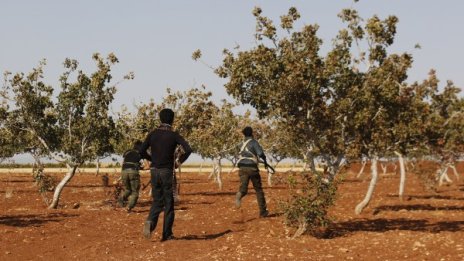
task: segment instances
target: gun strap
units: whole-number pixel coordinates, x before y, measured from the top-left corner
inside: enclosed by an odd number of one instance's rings
[[[248,148],[247,146],[252,140],[253,139],[248,139],[243,143],[239,153],[240,154],[240,158],[238,159],[237,164],[242,160],[246,159],[251,160],[257,164],[258,164],[258,160],[257,156],[252,153]],[[248,153],[252,155],[254,156],[252,157],[247,157],[242,155],[243,153],[244,152]]]

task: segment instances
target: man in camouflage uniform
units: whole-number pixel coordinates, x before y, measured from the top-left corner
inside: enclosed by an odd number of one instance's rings
[[[127,205],[127,211],[129,212],[133,209],[137,202],[139,194],[140,184],[140,179],[139,170],[141,165],[140,162],[142,160],[142,156],[140,155],[139,151],[143,142],[137,140],[134,144],[133,148],[125,152],[123,155],[124,160],[123,161],[121,176],[121,180],[124,186],[124,193],[122,193],[118,201],[119,206],[123,207]],[[151,160],[149,156],[146,156],[144,159]]]
[[[245,138],[240,147],[240,157],[238,161],[240,184],[239,190],[236,195],[236,205],[238,209],[241,205],[241,200],[247,193],[250,179],[256,192],[257,200],[260,212],[260,217],[267,217],[269,213],[267,209],[265,197],[263,192],[261,179],[258,166],[260,157],[266,165],[266,157],[260,144],[253,137],[253,131],[251,127],[245,127],[242,132],[244,134]]]

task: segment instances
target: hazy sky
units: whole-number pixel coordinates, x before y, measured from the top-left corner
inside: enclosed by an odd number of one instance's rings
[[[47,82],[55,84],[63,68],[61,64],[66,57],[78,59],[83,69],[89,71],[95,69],[90,56],[95,52],[106,54],[113,51],[119,58],[121,63],[114,69],[114,77],[119,80],[125,72],[134,71],[137,78],[120,86],[113,108],[117,110],[123,103],[128,105],[153,98],[159,100],[167,86],[178,91],[203,84],[214,92],[215,100],[227,97],[223,87],[223,81],[214,75],[209,68],[191,60],[191,53],[198,48],[202,50],[204,60],[214,66],[220,64],[222,48],[232,48],[238,43],[244,48],[252,46],[255,21],[251,13],[254,6],[262,7],[263,13],[278,23],[280,15],[285,14],[290,6],[296,6],[302,15],[299,25],[316,23],[320,25],[319,36],[324,40],[325,48],[330,47],[331,40],[342,26],[337,15],[342,8],[350,7],[353,2],[348,0],[254,1],[236,0],[232,1],[210,0],[159,1],[85,0],[74,1],[54,0],[27,1],[17,0],[3,0],[0,4],[0,71],[28,71],[37,64],[40,59],[46,58],[48,62],[46,69]],[[449,78],[459,86],[464,86],[462,63],[464,59],[464,1],[458,0],[437,1],[433,0],[360,0],[354,7],[366,18],[376,13],[383,19],[390,14],[398,15],[400,21],[397,38],[392,50],[413,52],[414,64],[410,74],[410,81],[424,79],[431,68],[436,68],[442,83]],[[423,49],[416,50],[412,47],[419,42]]]
[[[204,60],[212,65],[218,65],[222,57],[221,52],[223,48],[233,48],[237,43],[245,48],[253,45],[254,17],[250,14],[254,6],[261,6],[264,14],[276,21],[292,6],[297,7],[302,17],[298,25],[316,23],[320,25],[319,34],[327,48],[342,25],[337,15],[341,9],[352,5],[352,1],[345,0],[331,1],[324,0],[278,1],[223,1],[217,0],[153,1],[103,0],[57,1],[43,0],[39,1],[5,0],[0,3],[0,31],[2,35],[0,46],[0,71],[28,71],[44,57],[49,61],[46,69],[47,81],[52,84],[56,83],[59,75],[63,70],[61,63],[67,57],[78,59],[83,69],[89,71],[94,68],[90,56],[95,52],[106,54],[113,51],[119,58],[121,63],[115,68],[114,75],[118,80],[127,71],[135,71],[136,79],[120,86],[113,108],[118,109],[121,104],[129,104],[163,96],[166,86],[176,90],[185,89],[203,84],[213,91],[216,99],[225,98],[226,94],[223,89],[223,81],[214,75],[209,68],[191,60],[191,53],[198,48],[202,49]],[[410,74],[410,80],[424,79],[430,68],[437,68],[440,80],[452,79],[460,86],[464,86],[464,78],[461,64],[464,59],[464,1],[456,0],[441,1],[429,0],[360,0],[355,6],[365,18],[377,13],[381,18],[393,13],[399,17],[398,37],[392,49],[399,51],[412,51],[414,55],[414,64]],[[416,43],[421,43],[422,50],[413,50]]]

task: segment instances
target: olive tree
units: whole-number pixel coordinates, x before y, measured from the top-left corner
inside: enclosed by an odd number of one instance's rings
[[[454,173],[458,179],[459,176],[454,165],[457,158],[462,155],[464,142],[464,135],[462,131],[464,127],[464,99],[458,96],[462,89],[454,85],[453,81],[447,81],[446,85],[440,91],[438,87],[439,81],[436,76],[435,71],[430,72],[429,78],[419,85],[423,90],[428,92],[427,106],[428,112],[424,125],[426,145],[428,149],[428,154],[435,157],[438,161],[440,165],[438,172],[439,185],[445,178],[450,181],[446,173],[449,168],[453,169]]]
[[[0,108],[0,165],[5,160],[14,156],[18,151],[18,149],[14,141],[16,138],[16,134],[13,134],[13,133],[10,128],[8,128],[6,121],[8,116],[7,115],[8,113],[7,108]]]
[[[353,86],[351,94],[352,98],[351,108],[355,112],[353,118],[356,150],[360,157],[364,156],[371,160],[371,173],[372,177],[365,197],[356,207],[355,211],[358,215],[368,204],[372,196],[378,178],[377,165],[379,157],[385,155],[387,151],[395,150],[400,156],[406,153],[407,144],[414,144],[412,137],[414,133],[409,130],[411,122],[406,122],[415,119],[415,111],[410,108],[412,99],[408,98],[409,93],[405,89],[408,70],[412,63],[412,56],[408,53],[389,53],[388,47],[394,43],[398,18],[394,16],[389,16],[382,20],[376,15],[364,21],[354,9],[345,9],[340,13],[340,17],[348,26],[347,33],[356,43],[360,50],[356,59],[361,66],[354,66],[353,71],[358,71],[359,84]],[[367,46],[365,50],[360,46]],[[404,183],[404,170],[403,177],[402,183]],[[397,152],[401,149],[401,153]]]
[[[286,36],[279,38],[276,27],[269,18],[262,16],[262,10],[258,7],[252,10],[257,22],[255,38],[257,45],[249,50],[244,51],[240,50],[236,51],[224,50],[224,59],[222,65],[215,70],[219,77],[228,79],[225,85],[227,92],[243,104],[248,104],[256,109],[259,117],[284,121],[288,128],[288,133],[298,140],[298,145],[305,153],[311,151],[325,158],[329,165],[331,179],[335,176],[344,160],[346,146],[350,139],[350,123],[347,116],[350,112],[350,103],[347,99],[348,91],[358,80],[357,74],[351,69],[350,42],[346,32],[342,32],[337,38],[333,49],[325,57],[320,54],[321,40],[317,35],[318,25],[306,25],[300,30],[293,29],[293,23],[301,16],[295,8],[290,8],[288,14],[281,17],[281,28],[287,32]],[[199,59],[201,54],[198,50],[194,55],[193,59]],[[307,160],[314,162],[314,157]]]
[[[315,24],[305,25],[299,30],[294,28],[294,22],[301,17],[296,8],[290,8],[287,14],[282,16],[280,27],[285,31],[281,38],[272,20],[262,15],[262,10],[257,6],[253,11],[257,23],[255,37],[256,45],[247,50],[223,50],[224,58],[222,64],[214,70],[218,76],[227,80],[225,86],[227,93],[243,104],[247,104],[255,108],[259,117],[271,121],[276,120],[286,125],[288,134],[307,160],[315,177],[304,179],[317,187],[321,184],[320,180],[325,180],[326,184],[321,186],[335,186],[334,179],[345,161],[348,149],[355,140],[353,119],[355,113],[352,108],[353,98],[353,89],[360,85],[362,78],[354,68],[351,52],[352,39],[347,30],[341,30],[333,42],[332,49],[325,54],[321,54],[322,41],[317,35],[319,26]],[[314,193],[325,192],[320,196],[333,199],[332,189],[315,189],[312,185],[310,189],[304,190],[307,195],[296,195],[290,202],[289,209],[305,210],[289,216],[297,217],[300,228],[305,228],[307,223],[311,223],[320,218],[325,220],[328,207],[333,204],[333,200],[322,200],[323,204],[300,204],[308,201],[302,198],[312,198]],[[321,174],[316,171],[315,163],[316,157],[323,158],[328,166],[323,179]],[[201,59],[201,51],[196,51],[193,55],[193,59]]]
[[[112,78],[111,69],[118,61],[117,57],[113,54],[109,54],[106,59],[95,53],[92,57],[96,64],[97,70],[89,75],[78,69],[78,61],[67,58],[64,63],[65,72],[60,76],[60,90],[56,97],[52,94],[55,89],[43,82],[43,62],[29,74],[18,73],[8,79],[7,90],[11,92],[11,96],[15,102],[13,112],[17,126],[27,132],[42,145],[49,157],[67,166],[68,171],[56,187],[52,201],[48,208],[57,208],[62,191],[65,186],[74,176],[78,167],[84,163],[93,160],[103,153],[112,150],[111,140],[115,123],[109,112],[109,107],[114,98],[116,90],[116,85],[111,83]],[[129,79],[134,76],[130,74],[123,79]]]
[[[148,102],[136,104],[134,111],[130,111],[126,106],[122,106],[121,111],[117,112],[116,127],[117,131],[113,142],[116,153],[121,155],[126,151],[132,147],[135,141],[140,140],[142,141],[146,138],[147,134],[160,124],[158,113],[162,109],[160,104],[157,104],[153,99]]]
[[[210,177],[213,177],[218,184],[220,189],[222,189],[222,180],[221,176],[222,172],[222,159],[229,159],[234,165],[238,151],[237,145],[242,140],[242,136],[240,134],[240,117],[233,112],[234,105],[224,100],[223,100],[221,105],[216,107],[216,111],[209,120],[207,127],[196,131],[195,135],[200,145],[199,154],[206,158],[213,160],[213,168]]]

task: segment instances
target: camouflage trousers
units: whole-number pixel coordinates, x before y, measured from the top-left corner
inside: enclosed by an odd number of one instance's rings
[[[126,201],[127,201],[127,207],[128,209],[132,209],[136,204],[139,196],[140,182],[140,177],[139,172],[138,170],[130,169],[124,169],[126,170],[122,170],[121,176],[123,185],[124,185],[124,193],[122,193],[119,200],[120,204],[125,205]]]
[[[260,175],[259,170],[244,168],[240,168],[239,171],[240,183],[239,190],[240,198],[242,198],[248,194],[248,185],[250,181],[251,181],[256,194],[258,205],[261,215],[267,212],[266,200],[265,199],[264,192],[262,188],[262,184]]]

